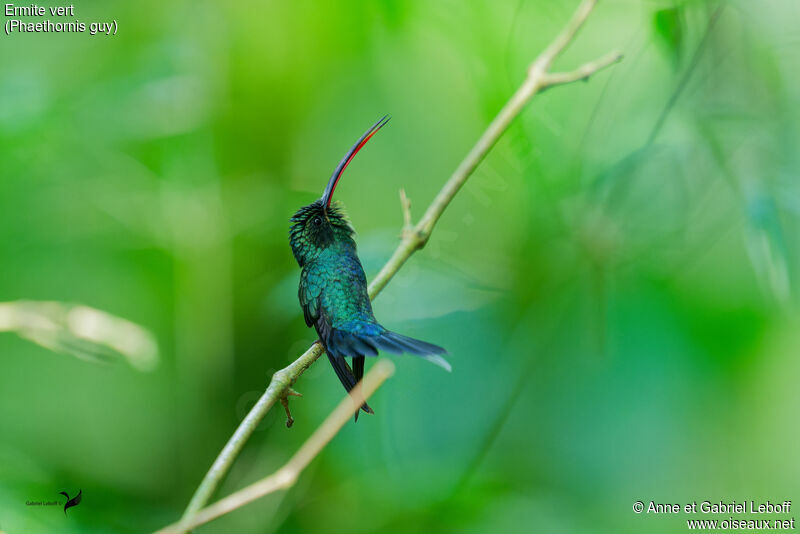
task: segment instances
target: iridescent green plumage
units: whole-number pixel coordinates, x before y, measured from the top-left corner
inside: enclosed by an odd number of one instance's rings
[[[386,122],[382,119],[362,136],[338,166],[321,199],[299,209],[291,219],[290,243],[294,256],[302,269],[298,295],[307,326],[314,326],[340,380],[349,392],[363,376],[364,356],[374,356],[383,351],[399,354],[405,352],[421,356],[449,370],[449,364],[439,355],[446,352],[443,348],[389,331],[379,324],[373,314],[364,271],[357,254],[354,231],[339,207],[330,205],[331,197],[342,172],[355,154],[374,133]],[[353,371],[347,366],[344,357],[353,357]],[[371,409],[364,403],[363,410],[372,413]]]

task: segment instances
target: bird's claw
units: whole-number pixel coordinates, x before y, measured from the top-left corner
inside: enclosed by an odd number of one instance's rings
[[[289,407],[288,400],[288,396],[282,396],[280,399],[281,403],[285,410],[287,418],[286,423],[286,428],[291,428],[294,422]]]
[[[286,413],[287,419],[286,424],[287,428],[291,428],[294,422],[294,420],[292,416],[289,408],[288,397],[291,396],[302,397],[302,394],[289,387],[288,386],[280,398],[280,401]]]

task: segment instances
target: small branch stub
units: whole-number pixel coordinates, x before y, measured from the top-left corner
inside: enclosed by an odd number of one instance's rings
[[[402,230],[402,238],[405,239],[408,237],[409,233],[413,231],[413,227],[412,223],[410,210],[411,202],[407,196],[404,189],[401,189],[399,193],[400,197],[401,208],[403,213],[403,218],[404,222]]]

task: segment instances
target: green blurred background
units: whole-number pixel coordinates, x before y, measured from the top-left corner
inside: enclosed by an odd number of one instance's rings
[[[626,59],[588,81],[549,90],[534,99],[451,204],[424,250],[413,257],[375,302],[376,316],[392,329],[448,347],[453,374],[410,356],[397,359],[398,372],[371,402],[377,413],[347,425],[289,492],[271,495],[198,531],[311,533],[684,532],[686,517],[635,515],[634,500],[681,503],[697,500],[790,499],[800,496],[798,278],[800,66],[800,5],[791,0],[721,2],[605,0],[555,67],[565,71],[618,47]],[[527,66],[568,20],[577,2],[540,1],[200,2],[76,2],[77,20],[119,22],[118,35],[32,34],[0,37],[0,302],[51,301],[89,306],[138,324],[159,344],[157,366],[98,363],[63,337],[49,349],[9,332],[0,337],[0,532],[146,532],[176,520],[213,459],[270,379],[314,340],[295,297],[299,271],[287,243],[288,219],[296,208],[318,197],[338,160],[365,128],[386,112],[394,118],[349,167],[338,192],[358,233],[361,259],[370,278],[390,256],[403,223],[397,190],[406,188],[416,218],[524,76]],[[324,359],[299,379],[290,431],[279,408],[268,414],[225,482],[220,496],[258,479],[285,462],[344,394]],[[28,500],[51,500],[80,490],[84,501],[75,508],[25,506]]]

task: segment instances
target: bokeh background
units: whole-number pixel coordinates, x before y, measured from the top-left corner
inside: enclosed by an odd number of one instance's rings
[[[388,327],[448,347],[453,374],[410,356],[399,358],[397,375],[370,401],[377,413],[346,426],[290,491],[265,498],[198,531],[315,533],[684,532],[686,516],[635,515],[631,503],[798,498],[800,378],[798,299],[800,65],[800,5],[791,0],[717,2],[605,0],[555,67],[565,71],[618,47],[626,59],[586,82],[555,88],[536,97],[451,204],[424,250],[413,257],[375,302],[376,316]],[[181,2],[75,2],[77,20],[118,22],[118,35],[37,34],[0,36],[0,266],[0,420],[0,530],[7,533],[146,532],[176,520],[210,463],[274,373],[313,342],[295,297],[299,271],[287,244],[288,219],[296,208],[318,197],[341,154],[384,112],[394,118],[349,167],[337,193],[357,230],[362,263],[371,278],[396,246],[402,222],[398,191],[404,187],[416,218],[578,4],[572,1]],[[299,379],[290,430],[279,407],[266,417],[221,489],[225,495],[268,474],[291,455],[344,394],[324,359]],[[77,508],[25,506],[26,501],[59,499],[80,489],[84,498]]]

